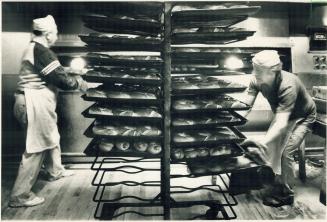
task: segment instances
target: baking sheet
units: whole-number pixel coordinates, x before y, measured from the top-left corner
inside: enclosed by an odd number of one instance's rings
[[[98,14],[89,14],[87,15],[83,15],[82,18],[83,22],[87,24],[87,25],[101,27],[112,30],[112,33],[120,33],[122,29],[127,31],[127,30],[140,32],[145,34],[150,33],[154,33],[159,34],[161,30],[162,24],[159,22],[154,20],[148,19],[134,18],[121,15],[109,16],[102,15]]]
[[[125,102],[136,104],[136,103],[147,104],[161,104],[161,94],[159,89],[157,89],[146,87],[142,87],[140,86],[135,88],[131,87],[123,86],[111,86],[107,88],[103,85],[96,88],[89,88],[86,93],[82,98],[87,101],[110,102],[124,103]]]
[[[232,16],[227,16],[225,17],[219,17],[209,20],[211,19],[207,19],[199,20],[195,18],[194,20],[179,20],[178,18],[174,17],[172,19],[172,26],[173,28],[184,27],[213,27],[226,28],[231,26],[242,21],[246,20],[249,17],[247,16],[238,16],[230,17]]]
[[[213,20],[218,18],[232,16],[249,16],[255,14],[262,8],[259,6],[236,5],[235,5],[231,7],[227,7],[222,5],[214,5],[216,6],[210,5],[212,6],[196,7],[186,6],[182,6],[174,7],[172,13],[172,15],[173,19],[185,21]]]
[[[248,37],[253,35],[256,31],[226,31],[224,32],[185,32],[173,33],[172,36],[172,44],[226,44],[238,41],[244,40]]]
[[[213,175],[221,174],[226,173],[230,173],[237,172],[237,171],[256,168],[265,167],[265,166],[259,164],[242,155],[243,156],[225,158],[225,159],[220,158],[220,160],[215,162],[216,158],[214,157],[210,157],[210,160],[189,160],[187,161],[187,165],[192,175],[198,176]]]
[[[91,33],[88,35],[79,35],[80,39],[88,45],[86,46],[92,50],[100,49],[101,50],[121,50],[132,51],[136,50],[149,51],[161,51],[162,41],[160,38],[148,37],[123,36],[119,35],[111,35],[95,33]]]
[[[200,113],[217,111],[230,110],[247,110],[251,108],[251,107],[243,103],[245,107],[241,108],[235,108],[237,107],[232,108],[232,106],[235,102],[239,102],[239,101],[227,95],[217,95],[205,96],[201,95],[195,96],[197,95],[191,95],[187,96],[183,96],[183,98],[179,97],[172,98],[172,113]]]
[[[160,75],[153,74],[149,74],[143,75],[139,73],[138,75],[128,74],[116,73],[104,70],[100,71],[91,70],[86,73],[86,74],[82,76],[86,81],[100,83],[119,83],[136,84],[151,85],[160,86],[162,82]]]
[[[90,138],[106,138],[110,139],[114,141],[125,141],[129,142],[140,141],[160,141],[162,138],[162,130],[158,128],[160,127],[147,125],[147,129],[146,130],[148,130],[152,129],[152,134],[150,135],[145,135],[145,130],[145,126],[128,126],[127,122],[125,126],[124,124],[123,126],[121,122],[114,122],[106,123],[106,121],[95,120],[86,130],[84,133],[84,135]],[[127,134],[123,135],[123,131],[127,129],[127,127],[130,129],[136,129],[137,133],[133,134],[134,130]],[[108,127],[110,127],[110,132],[109,134]],[[112,130],[113,128],[118,130],[116,131],[117,130]],[[96,132],[94,131],[97,130]]]
[[[159,154],[152,154],[146,151],[145,152],[141,152],[135,149],[134,144],[132,143],[130,144],[131,146],[128,150],[124,151],[117,149],[119,148],[114,147],[111,151],[107,152],[101,151],[98,146],[99,140],[95,139],[93,139],[88,145],[84,151],[84,152],[87,156],[96,157],[100,156],[103,157],[136,157],[155,158],[159,158],[161,157],[163,152]]]
[[[233,111],[219,111],[221,112],[206,113],[202,115],[184,115],[186,114],[180,115],[176,114],[172,116],[172,130],[177,131],[195,129],[208,129],[213,128],[219,126],[234,126],[241,125],[245,124],[247,120],[244,117],[237,113]]]
[[[182,150],[185,154],[185,149],[181,148],[176,148],[172,147],[171,154],[171,158],[173,162],[181,162],[190,161],[188,162],[197,161],[219,161],[222,159],[239,156],[244,154],[244,152],[243,148],[236,143],[226,143],[228,144],[223,144],[211,146],[204,146],[200,147],[200,151],[202,149],[208,149],[209,151],[209,152],[208,156],[201,156],[197,155],[197,157],[193,158],[186,158],[184,153],[184,158],[182,158],[176,159],[173,154],[174,152]],[[210,154],[210,150],[211,149],[216,149],[220,150],[221,153],[215,153],[214,155]],[[199,151],[199,147],[195,147],[194,149],[195,151]],[[187,148],[191,148],[193,147],[189,147]]]
[[[82,113],[85,117],[90,118],[104,118],[112,120],[138,121],[145,121],[158,122],[162,121],[162,116],[161,112],[158,107],[153,106],[153,107],[146,106],[142,107],[129,106],[127,105],[119,106],[110,104],[100,103],[95,103],[88,108]]]
[[[240,92],[244,91],[247,87],[243,85],[218,78],[214,76],[194,75],[194,76],[172,77],[172,93],[177,94],[194,94],[221,93],[236,92]]]
[[[139,67],[146,67],[161,66],[163,62],[161,58],[157,56],[111,56],[103,52],[101,53],[89,53],[85,56],[82,57],[87,61],[89,65],[114,66]]]
[[[236,142],[236,143],[241,142],[245,139],[245,136],[239,131],[235,128],[230,126],[228,127],[218,127],[214,129],[187,130],[180,132],[174,132],[172,135],[172,140],[173,146],[178,147],[202,146],[207,145],[213,145],[225,143]]]

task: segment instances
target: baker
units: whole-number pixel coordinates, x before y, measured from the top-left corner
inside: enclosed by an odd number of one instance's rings
[[[87,83],[79,76],[71,76],[66,73],[54,53],[49,48],[57,41],[57,27],[54,18],[50,15],[33,20],[33,30],[32,39],[24,53],[22,59],[17,90],[15,96],[14,115],[24,129],[26,134],[26,147],[19,168],[17,177],[13,188],[11,194],[9,206],[14,207],[28,207],[41,204],[46,200],[42,197],[37,196],[30,190],[35,183],[41,167],[43,163],[50,181],[73,175],[73,171],[66,171],[61,162],[60,137],[58,130],[56,109],[58,88],[65,90],[70,90],[79,89],[83,91],[87,90]]]
[[[315,104],[305,87],[297,76],[291,73],[282,70],[282,63],[276,50],[265,50],[256,54],[252,60],[253,64],[253,72],[254,76],[251,80],[245,96],[244,103],[252,107],[259,92],[267,99],[274,114],[272,122],[266,134],[262,140],[248,139],[244,141],[243,145],[248,147],[252,145],[259,148],[263,157],[272,168],[276,175],[275,184],[272,184],[262,202],[266,205],[277,207],[285,205],[291,205],[294,201],[294,179],[295,177],[292,164],[293,163],[292,156],[295,151],[300,147],[316,118],[316,109]],[[233,104],[234,107],[243,105],[241,103]]]

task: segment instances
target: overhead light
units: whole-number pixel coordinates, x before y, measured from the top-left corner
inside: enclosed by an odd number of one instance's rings
[[[233,70],[240,69],[244,67],[244,64],[242,60],[236,57],[230,57],[226,59],[224,67]]]
[[[76,71],[80,71],[84,69],[86,65],[86,64],[85,60],[79,57],[77,58],[75,58],[71,61],[70,66],[71,69]]]

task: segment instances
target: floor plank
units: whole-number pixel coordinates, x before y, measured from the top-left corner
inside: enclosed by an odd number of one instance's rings
[[[76,175],[50,183],[40,179],[36,184],[34,188],[38,195],[46,197],[46,202],[42,205],[30,208],[9,208],[7,204],[14,179],[15,172],[3,174],[1,207],[2,219],[10,220],[14,219],[18,220],[22,219],[27,220],[94,220],[94,214],[96,207],[96,203],[92,201],[93,196],[95,191],[95,187],[91,186],[91,182],[96,172],[86,169],[75,168]],[[238,219],[246,220],[269,219],[325,219],[326,207],[319,203],[319,186],[311,182],[305,185],[298,182],[296,189],[296,197],[294,205],[290,207],[278,208],[273,208],[262,205],[261,196],[259,191],[254,191],[249,195],[240,195],[236,196],[239,204],[234,207]],[[126,186],[119,185],[105,191],[105,197],[112,199],[125,195],[138,194],[145,198],[153,197],[158,193],[158,189],[152,187]],[[188,219],[199,214],[203,214],[209,208],[202,206],[197,206],[189,208],[172,209],[171,219]],[[134,214],[126,214],[116,219],[137,220],[152,220],[163,219],[159,217],[145,217]],[[162,213],[162,207],[153,207],[151,208],[123,208],[118,211],[121,212],[127,209],[138,211],[142,213]],[[205,193],[199,193],[185,196],[182,199],[207,198],[214,198],[216,195]],[[121,178],[118,174],[110,174],[106,179],[111,181],[115,181]],[[155,173],[150,173],[139,179],[153,180]],[[191,180],[185,180],[186,185],[191,185]],[[210,177],[206,179],[202,179],[204,183],[210,181]],[[198,179],[194,186],[201,184]],[[183,181],[179,181],[175,184],[183,184]]]

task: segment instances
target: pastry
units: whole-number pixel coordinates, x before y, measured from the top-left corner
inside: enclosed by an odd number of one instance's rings
[[[101,139],[100,143],[98,145],[100,151],[104,152],[108,152],[112,150],[114,146],[114,144],[112,142],[108,141],[105,139]]]
[[[160,144],[155,142],[151,142],[148,147],[147,151],[150,153],[155,155],[160,153],[162,150],[162,148]]]
[[[196,158],[198,154],[197,150],[196,150],[193,148],[187,148],[183,150],[185,151],[184,152],[185,158],[189,159],[192,158]]]
[[[198,148],[197,151],[197,156],[200,157],[204,157],[209,156],[209,149],[207,148]]]
[[[136,142],[135,144],[134,142],[134,147],[137,151],[144,152],[148,149],[149,144],[144,142]]]
[[[115,144],[116,148],[122,151],[127,151],[129,149],[130,145],[130,143],[128,142],[116,142]]]
[[[179,160],[184,158],[184,151],[181,149],[173,149],[171,154],[173,159]]]

